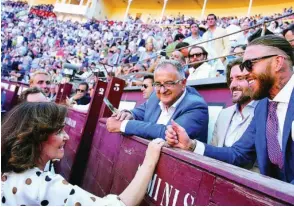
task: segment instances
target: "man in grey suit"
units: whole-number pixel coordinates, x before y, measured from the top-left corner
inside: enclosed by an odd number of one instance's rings
[[[235,142],[239,140],[249,125],[254,115],[255,106],[257,105],[258,101],[255,101],[250,98],[250,91],[248,83],[245,78],[239,66],[242,62],[242,59],[237,59],[230,63],[227,67],[227,83],[229,87],[232,94],[232,102],[235,103],[234,105],[222,110],[219,115],[214,128],[212,140],[210,144],[214,146],[221,147],[231,147]]]

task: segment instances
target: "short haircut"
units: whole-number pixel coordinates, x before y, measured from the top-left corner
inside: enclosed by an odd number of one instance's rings
[[[180,62],[179,62],[175,60],[162,60],[162,62],[161,60],[155,69],[155,71],[164,66],[171,65],[175,68],[176,68],[176,69],[179,74],[181,79],[185,79],[185,73],[183,67]]]
[[[37,75],[41,74],[49,76],[49,79],[51,79],[51,77],[49,73],[43,70],[39,70],[35,71],[31,76],[30,79],[29,84],[32,84],[34,80]]]
[[[259,45],[271,47],[278,49],[284,52],[290,59],[292,63],[291,66],[293,65],[294,61],[294,57],[293,50],[290,44],[285,38],[274,35],[268,35],[261,37],[254,40],[248,44],[248,47],[254,45]]]
[[[199,25],[197,23],[193,22],[189,24],[190,29],[192,25],[196,25],[198,29],[199,27]]]
[[[183,48],[181,47],[185,47],[189,46],[189,43],[185,42],[182,42],[178,43],[175,47],[176,50]]]
[[[250,36],[248,38],[248,42],[250,42],[260,37],[261,37],[262,31],[264,29],[259,28],[261,29],[259,29]],[[264,32],[265,37],[267,35],[273,35],[274,33],[267,29],[265,29],[265,34]]]
[[[86,91],[88,91],[89,87],[88,83],[86,82],[83,82],[79,83],[79,86],[84,85],[86,86]]]
[[[209,16],[213,16],[216,21],[217,19],[216,15],[211,13],[212,14],[208,14],[207,17],[208,19]]]
[[[243,58],[239,58],[237,59],[236,59],[232,61],[227,65],[226,70],[226,78],[227,84],[229,87],[231,83],[230,76],[231,70],[234,66],[239,65],[243,62]]]
[[[294,24],[292,24],[289,26],[285,29],[284,29],[282,33],[285,38],[286,33],[290,31],[291,31],[293,35],[294,33]]]
[[[178,35],[177,33],[174,39],[174,41],[177,41],[181,39],[184,39],[185,37],[183,34],[179,33]]]
[[[244,50],[246,49],[247,45],[243,44],[239,45],[238,45],[234,47],[233,48],[234,51],[236,48],[240,48]]]
[[[26,102],[27,100],[28,95],[40,93],[42,93],[45,97],[46,95],[42,89],[37,87],[31,87],[33,88],[29,88],[22,92],[19,97],[18,102],[21,103]]]
[[[152,82],[154,82],[154,76],[152,75],[145,75],[143,78],[143,80],[148,79],[152,79]]]

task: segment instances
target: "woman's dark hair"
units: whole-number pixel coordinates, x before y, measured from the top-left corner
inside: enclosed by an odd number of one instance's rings
[[[64,125],[64,122],[67,111],[66,107],[48,102],[25,102],[13,108],[3,119],[1,128],[2,132],[1,155],[1,163],[2,173],[11,171],[19,173],[31,168],[35,167],[40,160],[42,142],[48,140],[49,135],[62,129]]]

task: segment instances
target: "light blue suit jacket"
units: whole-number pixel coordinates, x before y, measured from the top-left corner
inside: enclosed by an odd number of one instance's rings
[[[180,102],[171,118],[172,119],[185,128],[189,136],[193,138],[201,141],[207,143],[208,117],[208,107],[206,103],[197,91],[193,88],[187,86],[187,92],[184,97],[182,101]],[[148,139],[162,138],[165,139],[165,134],[166,126],[170,124],[170,119],[167,125],[157,124],[157,121],[161,113],[161,110],[159,104],[160,101],[154,92],[150,97],[148,101],[136,108],[131,111],[133,115],[135,120],[130,120],[127,124],[125,129],[125,133],[142,137]]]
[[[226,147],[220,148],[208,145],[205,146],[205,150],[204,155],[210,157],[239,166],[244,166],[248,164],[252,164],[257,156],[258,165],[261,173],[262,174],[277,178],[273,171],[274,167],[269,158],[267,150],[266,131],[266,125],[268,105],[268,99],[266,98],[261,100],[257,106],[256,106],[254,118],[245,132],[241,138],[231,147]],[[282,150],[283,156],[284,166],[282,170],[284,177],[280,179],[289,183],[294,184],[294,142],[292,138],[291,131],[292,123],[294,120],[294,90],[292,90],[291,96],[286,115],[283,132],[282,143]]]

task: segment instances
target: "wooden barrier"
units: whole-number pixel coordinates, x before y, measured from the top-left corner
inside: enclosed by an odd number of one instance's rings
[[[82,180],[86,166],[92,142],[93,135],[94,135],[97,123],[99,117],[105,115],[110,115],[107,108],[103,107],[103,100],[104,96],[108,98],[113,103],[114,107],[118,107],[122,92],[124,86],[122,80],[116,78],[112,78],[108,83],[100,81],[96,84],[94,96],[91,100],[89,108],[88,113],[77,112],[73,110],[69,110],[68,116],[66,119],[66,124],[65,131],[69,134],[70,138],[65,147],[65,155],[63,159],[56,165],[56,172],[62,175],[73,184],[79,185]],[[113,93],[115,95],[113,98]]]
[[[9,81],[5,80],[1,80],[1,92],[4,93],[5,93],[5,102],[4,102],[2,110],[8,111],[16,105],[18,101],[18,95],[20,91],[21,91],[23,87],[20,83],[16,82]]]
[[[192,153],[177,149],[163,148],[160,159],[143,201],[142,205],[214,205],[294,205],[294,186],[290,184],[265,176],[219,161]],[[98,196],[104,196],[109,193],[120,194],[126,187],[133,178],[137,170],[144,158],[147,145],[149,141],[136,137],[125,137],[117,133],[109,133],[106,128],[104,119],[99,121],[95,134],[82,187]]]
[[[64,83],[66,84],[59,84],[58,89],[58,93],[57,91],[55,102],[61,104],[65,103],[66,97],[70,97],[71,92],[73,85],[69,83]]]

